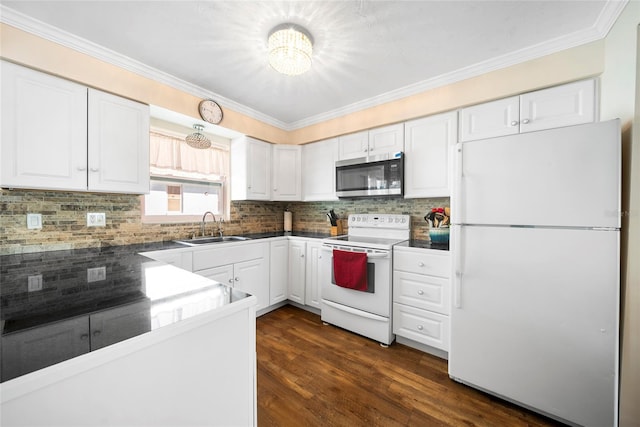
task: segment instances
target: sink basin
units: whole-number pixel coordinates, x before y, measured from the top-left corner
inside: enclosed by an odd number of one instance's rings
[[[182,244],[189,246],[196,246],[204,244],[208,244],[228,242],[241,241],[250,240],[250,238],[239,236],[221,236],[223,237],[215,236],[210,236],[208,237],[199,237],[190,239],[180,240],[174,240],[174,242]]]

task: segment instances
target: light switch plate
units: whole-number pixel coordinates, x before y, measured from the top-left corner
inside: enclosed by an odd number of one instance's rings
[[[102,267],[92,268],[88,268],[87,271],[87,282],[89,283],[106,280],[106,267],[104,266]]]
[[[87,227],[91,227],[106,226],[106,217],[105,213],[87,213]]]
[[[43,287],[43,278],[41,274],[37,275],[34,275],[28,276],[28,292],[40,291]]]
[[[31,213],[27,215],[27,228],[30,229],[41,229],[42,227],[42,214]]]

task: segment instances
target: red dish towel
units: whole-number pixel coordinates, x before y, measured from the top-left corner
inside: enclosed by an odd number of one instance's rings
[[[367,254],[360,252],[350,252],[337,250],[333,249],[333,259],[334,277],[336,285],[360,291],[367,291]]]

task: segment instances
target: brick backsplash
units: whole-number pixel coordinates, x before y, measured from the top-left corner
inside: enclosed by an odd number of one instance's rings
[[[135,195],[27,190],[2,190],[0,192],[0,254],[6,254],[121,245],[170,240],[189,237],[200,230],[200,222],[178,224],[142,224],[140,211],[141,197]],[[295,231],[329,233],[330,226],[325,215],[332,207],[341,219],[352,213],[390,213],[411,215],[412,238],[428,239],[428,225],[423,217],[432,207],[449,205],[449,198],[433,199],[373,199],[345,200],[326,202],[264,202],[244,201],[231,203],[231,220],[224,224],[225,235],[278,231],[283,231],[283,212],[287,208],[293,212],[293,227]],[[106,227],[86,228],[86,212],[106,212],[107,221]],[[39,230],[29,230],[26,226],[26,213],[42,213],[43,227]]]

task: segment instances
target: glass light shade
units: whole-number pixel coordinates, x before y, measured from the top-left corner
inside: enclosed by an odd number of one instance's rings
[[[211,147],[211,142],[205,135],[201,133],[204,128],[204,126],[198,124],[194,124],[193,127],[196,131],[185,138],[185,140],[189,146],[198,149],[206,149]]]
[[[273,29],[269,35],[268,39],[269,61],[270,65],[277,71],[283,74],[293,76],[302,74],[310,69],[311,65],[312,51],[312,39],[308,32],[301,27],[294,24],[283,24]]]

